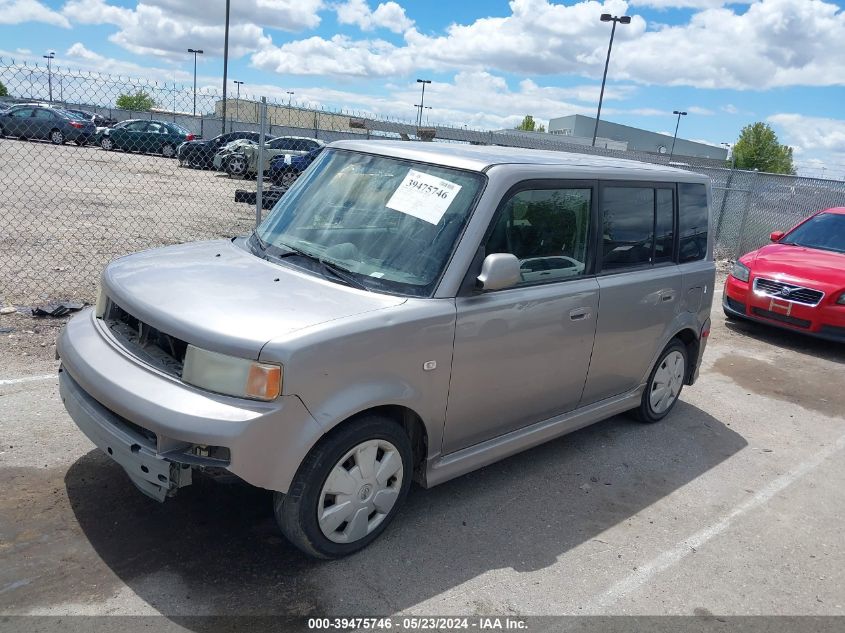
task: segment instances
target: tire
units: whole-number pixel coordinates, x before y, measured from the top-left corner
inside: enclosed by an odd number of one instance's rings
[[[65,136],[61,130],[57,129],[54,129],[50,131],[49,139],[53,145],[61,145],[65,143]]]
[[[103,136],[100,141],[101,148],[105,150],[110,151],[115,149],[114,143],[111,138],[107,136]]]
[[[1,124],[0,127],[0,138],[5,138],[5,136],[6,136],[4,127]]]
[[[298,173],[291,171],[287,171],[282,173],[279,179],[279,184],[284,187],[290,187],[295,181],[298,177]]]
[[[225,170],[230,176],[237,177],[245,177],[247,169],[247,161],[245,157],[236,154],[227,159],[225,166]]]
[[[275,493],[273,502],[275,515],[281,531],[290,542],[309,556],[325,559],[339,558],[363,549],[380,535],[397,513],[409,490],[413,472],[411,443],[403,428],[392,420],[376,415],[366,415],[347,422],[324,437],[307,455],[297,472],[287,494]],[[338,511],[327,510],[336,506]],[[322,509],[322,521],[318,516]]]
[[[164,144],[161,148],[161,154],[166,158],[173,158],[175,155],[176,149],[173,145],[168,143],[169,144]]]
[[[81,147],[87,144],[87,141],[83,138],[79,138],[75,140],[75,144],[76,144]]]
[[[683,342],[675,337],[667,346],[660,355],[649,376],[639,407],[633,411],[634,415],[641,423],[652,423],[660,421],[668,415],[677,402],[688,373],[688,354],[687,349]]]

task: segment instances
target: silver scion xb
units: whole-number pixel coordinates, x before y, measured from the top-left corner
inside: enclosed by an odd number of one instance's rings
[[[104,270],[97,306],[69,321],[59,340],[61,396],[80,430],[120,465],[140,490],[161,502],[188,484],[195,469],[224,469],[253,485],[275,491],[274,508],[281,530],[293,544],[312,556],[330,558],[349,554],[373,542],[395,516],[413,480],[428,488],[599,420],[630,410],[642,422],[660,421],[673,409],[683,385],[695,382],[707,339],[715,272],[709,234],[709,180],[702,175],[636,162],[556,152],[396,141],[345,141],[332,144],[301,176],[252,235],[233,239],[185,244],[142,252],[115,260]]]

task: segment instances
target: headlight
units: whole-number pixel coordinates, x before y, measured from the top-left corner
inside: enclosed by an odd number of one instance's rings
[[[98,291],[97,298],[95,306],[95,314],[96,318],[101,318],[104,316],[108,299],[106,294],[101,285],[98,287]]]
[[[744,282],[748,282],[750,275],[750,269],[741,263],[737,261],[734,265],[731,271],[731,275],[737,279]]]
[[[186,383],[214,392],[232,396],[267,401],[272,400],[280,395],[282,384],[282,366],[262,363],[205,350],[188,345],[183,367],[182,380]]]
[[[841,305],[845,305],[845,292],[843,292],[838,299],[836,303]]]

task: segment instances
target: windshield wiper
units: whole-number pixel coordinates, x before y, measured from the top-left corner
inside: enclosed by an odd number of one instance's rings
[[[288,250],[275,256],[279,258],[298,256],[312,260],[320,264],[325,276],[326,272],[330,273],[348,285],[370,292],[370,288],[358,280],[347,270],[327,261],[322,258],[287,244],[282,243],[278,245]]]

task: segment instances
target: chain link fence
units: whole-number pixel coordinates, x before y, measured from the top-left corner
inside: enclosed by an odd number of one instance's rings
[[[0,59],[0,79],[10,95],[0,99],[0,142],[0,304],[27,305],[65,299],[93,301],[100,271],[110,259],[140,250],[187,241],[227,237],[251,231],[261,207],[269,208],[326,144],[339,139],[397,139],[512,146],[603,155],[670,165],[668,155],[590,147],[579,139],[557,135],[496,132],[444,126],[425,127],[360,112],[331,111],[279,99],[262,100],[245,94],[228,94],[226,101],[214,91],[115,76],[22,64]],[[787,228],[817,209],[845,204],[845,182],[729,170],[721,161],[675,157],[672,166],[707,174],[713,182],[713,226],[718,257],[733,258],[766,242],[771,231]],[[256,191],[261,189],[261,202],[256,206]],[[201,137],[207,144],[188,142]]]

